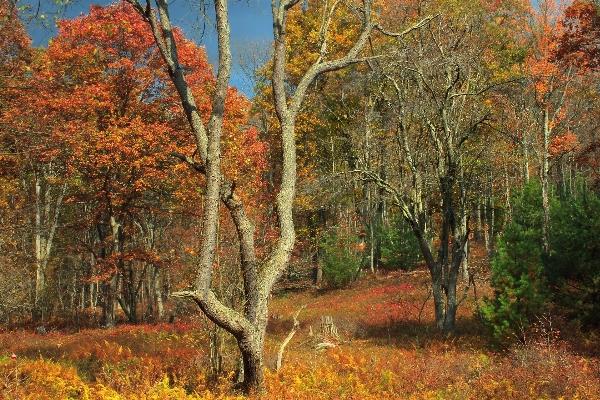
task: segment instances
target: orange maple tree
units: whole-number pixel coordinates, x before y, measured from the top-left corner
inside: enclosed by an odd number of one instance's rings
[[[0,291],[2,298],[4,316],[30,309],[29,273],[28,257],[30,253],[29,230],[30,216],[28,212],[32,204],[28,202],[27,193],[23,186],[23,182],[31,171],[31,163],[23,162],[23,147],[17,131],[10,121],[19,111],[20,99],[32,90],[30,68],[36,57],[37,51],[31,47],[31,40],[27,35],[24,27],[18,17],[18,10],[13,1],[2,1],[0,5],[0,214],[3,222],[0,228]]]
[[[188,208],[202,197],[198,176],[190,173],[173,155],[193,152],[195,147],[173,87],[167,76],[150,29],[126,2],[105,7],[92,6],[89,14],[70,20],[59,21],[57,35],[29,71],[35,89],[26,93],[14,107],[7,121],[18,134],[20,144],[35,153],[38,164],[52,165],[61,184],[68,178],[68,201],[72,209],[68,227],[85,234],[81,244],[92,254],[88,279],[99,280],[103,285],[102,306],[105,326],[115,325],[116,305],[118,301],[130,322],[136,322],[140,283],[151,271],[173,261],[168,248],[158,243],[149,244],[148,219],[159,219],[166,226],[173,211],[194,214]],[[262,192],[262,175],[265,165],[266,144],[259,141],[255,130],[247,126],[249,101],[231,87],[226,102],[224,133],[224,166],[229,178],[242,182],[253,182],[240,195],[250,196]],[[210,95],[215,79],[203,48],[184,38],[180,30],[174,30],[179,47],[181,64],[190,66],[187,78],[193,91],[197,92],[198,106],[202,116],[207,120],[210,110]],[[253,209],[258,216],[262,211],[259,197]]]
[[[561,23],[561,30],[556,36],[557,45],[553,53],[553,58],[557,63],[574,66],[579,74],[582,87],[581,94],[588,91],[593,98],[597,98],[596,84],[597,74],[600,69],[600,11],[597,2],[585,0],[575,0],[566,8]],[[559,148],[563,154],[577,150],[581,150],[577,156],[577,162],[581,165],[585,165],[592,176],[596,186],[600,180],[597,173],[600,148],[600,141],[595,128],[588,128],[585,134],[580,133],[576,140],[565,141],[561,140],[553,145]],[[585,111],[586,119],[590,121],[596,120],[596,107],[589,105]]]

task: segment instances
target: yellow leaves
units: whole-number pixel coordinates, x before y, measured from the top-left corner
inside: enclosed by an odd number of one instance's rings
[[[303,381],[300,376],[295,376],[293,380],[294,380],[294,385],[299,388],[302,388],[303,384]]]
[[[196,255],[197,253],[196,249],[192,247],[188,246],[184,246],[184,251],[189,254],[192,255]],[[175,251],[173,250],[172,250],[173,252]]]
[[[183,399],[188,397],[184,389],[182,388],[172,388],[170,384],[169,377],[165,374],[162,380],[155,385],[147,394],[147,398],[152,399],[160,400],[167,399]]]
[[[17,368],[17,373],[22,377],[28,378],[18,382],[11,379],[6,382],[3,389],[4,393],[13,393],[14,398],[46,399],[50,400],[59,398],[63,399],[77,397],[90,398],[81,396],[89,393],[89,389],[78,375],[74,367],[67,367],[48,360],[41,359],[33,361],[25,359],[20,359]],[[0,361],[0,370],[8,366],[13,369],[14,365],[7,365]]]

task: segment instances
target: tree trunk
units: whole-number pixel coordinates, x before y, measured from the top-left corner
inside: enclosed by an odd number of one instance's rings
[[[209,319],[232,334],[237,340],[243,358],[244,370],[243,386],[246,392],[261,392],[265,389],[263,354],[268,311],[268,299],[274,285],[288,265],[295,240],[293,209],[296,181],[296,162],[295,123],[308,89],[318,76],[326,72],[338,70],[357,62],[373,28],[371,17],[371,0],[366,0],[360,14],[362,18],[361,33],[343,58],[325,61],[325,46],[322,55],[309,68],[290,94],[287,78],[287,20],[291,7],[299,6],[297,0],[272,1],[274,42],[272,75],[271,80],[275,108],[280,125],[283,157],[281,184],[276,200],[276,206],[279,228],[279,236],[272,252],[259,271],[254,243],[254,227],[245,213],[241,200],[234,191],[235,185],[224,177],[220,170],[221,142],[225,104],[231,70],[231,57],[227,0],[215,0],[214,4],[218,39],[218,67],[210,117],[205,127],[200,115],[191,89],[187,83],[185,73],[178,60],[177,46],[173,36],[167,0],[156,0],[156,9],[137,0],[127,0],[150,26],[159,50],[178,93],[189,124],[196,139],[197,151],[193,157],[177,154],[173,154],[206,176],[201,243],[194,290],[178,292],[172,295],[192,298]],[[218,226],[220,202],[224,204],[233,219],[239,239],[241,267],[244,283],[245,304],[243,313],[225,306],[211,289]],[[325,30],[330,26],[333,13],[325,15],[323,23]]]
[[[489,222],[490,218],[489,217],[489,208],[490,202],[487,195],[487,189],[484,198],[483,210],[482,210],[485,223],[484,222],[483,229],[484,243],[487,254],[491,257],[490,235]]]
[[[443,329],[442,328],[442,333],[449,335],[453,335],[455,331],[456,323],[456,316],[458,308],[458,304],[456,300],[456,293],[453,293],[454,301],[448,303],[448,308],[446,312]]]
[[[263,333],[257,332],[255,335],[251,334],[244,335],[242,338],[238,339],[238,345],[242,357],[244,378],[242,384],[244,391],[249,394],[264,392],[265,387],[264,362],[264,330],[260,329]]]
[[[314,273],[315,274],[314,277],[313,283],[316,285],[320,285],[322,282],[323,277],[323,273],[322,264],[319,262],[317,262]]]
[[[36,271],[36,280],[34,304],[37,311],[34,317],[42,317],[39,309],[42,305],[42,301],[46,286],[46,271],[52,250],[54,239],[58,226],[59,218],[66,189],[66,185],[63,184],[55,194],[51,186],[45,179],[45,172],[34,172],[35,186],[35,249]],[[43,166],[42,171],[51,167]]]
[[[481,202],[478,198],[474,204],[475,212],[476,225],[476,229],[474,233],[474,240],[477,244],[481,242],[482,232],[482,209],[481,211],[482,206]]]
[[[462,264],[461,262],[462,279],[464,280],[468,280],[469,278],[468,264],[469,254],[469,247],[470,249],[469,241],[465,241],[465,244],[463,250],[464,254]],[[467,228],[465,226],[465,232]]]
[[[433,256],[427,240],[424,236],[422,231],[413,219],[406,219],[412,227],[419,244],[421,251],[429,270],[432,283],[432,290],[434,302],[435,318],[436,326],[439,331],[445,333],[453,333],[453,331],[446,331],[447,327],[454,327],[454,322],[447,321],[448,293],[448,289],[447,282],[444,278],[444,272],[442,264],[445,261],[441,257],[436,261]],[[442,249],[439,250],[443,253]]]
[[[153,292],[154,294],[156,307],[157,309],[158,319],[164,318],[164,305],[162,295],[163,297],[162,288],[162,275],[159,267],[153,265],[154,272],[153,277],[153,284],[154,288]]]
[[[437,273],[439,271],[436,271],[436,275],[432,275],[432,289],[434,302],[435,320],[438,331],[442,332],[444,331],[446,316],[446,299],[445,290],[441,274]],[[434,269],[439,269],[437,265],[434,265]]]
[[[528,147],[529,143],[526,137],[524,136],[522,141],[521,143],[522,147],[523,169],[523,173],[524,183],[526,184],[528,183],[530,179],[529,166],[529,158]]]
[[[45,272],[48,260],[46,255],[45,236],[43,233],[42,199],[41,179],[39,173],[35,173],[36,210],[35,221],[35,242],[36,264],[36,283],[34,304],[37,309],[40,304],[46,284],[46,279]]]
[[[548,188],[548,181],[549,165],[548,161],[549,157],[549,149],[550,129],[549,112],[547,106],[543,112],[544,123],[543,124],[543,143],[542,166],[541,176],[542,178],[542,204],[544,213],[542,231],[542,239],[544,251],[548,254],[549,252],[549,241],[548,236],[550,221],[549,199]]]
[[[503,229],[512,218],[512,209],[510,199],[511,194],[510,189],[510,184],[507,164],[505,163],[504,168],[504,172],[505,194],[505,214],[503,224]]]
[[[109,281],[102,284],[102,308],[101,323],[102,327],[110,329],[116,327],[116,312],[117,304],[116,300],[115,295],[117,288],[117,276],[114,276],[109,279]]]
[[[493,258],[495,251],[495,238],[494,225],[495,215],[493,193],[493,178],[492,171],[490,171],[488,192],[487,201],[488,201],[487,208],[487,222],[488,252],[489,256]]]

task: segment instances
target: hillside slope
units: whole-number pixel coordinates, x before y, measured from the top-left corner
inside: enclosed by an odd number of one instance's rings
[[[433,322],[432,301],[428,294],[428,274],[424,270],[384,275],[367,275],[348,289],[330,291],[315,289],[299,292],[282,292],[272,298],[267,341],[268,392],[262,399],[373,399],[424,398],[451,399],[600,398],[600,369],[597,356],[598,335],[588,332],[585,337],[574,332],[556,316],[549,314],[540,316],[540,323],[528,333],[528,341],[503,350],[492,350],[478,317],[472,286],[460,309],[457,335],[453,338],[437,335]],[[240,396],[232,384],[237,357],[234,342],[200,316],[192,316],[172,324],[124,326],[111,330],[90,330],[72,334],[53,332],[43,336],[25,332],[13,332],[0,335],[0,383],[3,399],[35,398],[130,399],[236,398]],[[294,314],[303,306],[297,318],[300,325],[284,350],[281,370],[275,370],[280,345],[294,326]],[[478,297],[487,291],[485,279],[476,279]]]

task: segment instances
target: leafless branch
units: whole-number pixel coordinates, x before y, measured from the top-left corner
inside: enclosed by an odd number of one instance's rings
[[[296,312],[293,317],[294,324],[292,329],[284,340],[281,345],[278,353],[276,369],[279,371],[282,365],[282,361],[284,350],[287,345],[300,327],[300,324],[297,318],[302,310],[307,306],[303,304]]]
[[[377,23],[374,27],[376,29],[386,36],[394,37],[399,38],[397,37],[402,37],[406,35],[414,30],[419,29],[433,19],[437,17],[442,14],[439,13],[433,16],[428,16],[424,18],[416,24],[412,26],[401,32],[392,32],[387,30]]]

